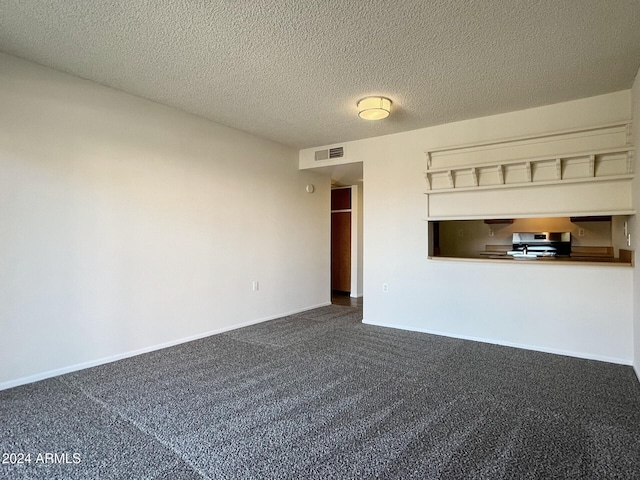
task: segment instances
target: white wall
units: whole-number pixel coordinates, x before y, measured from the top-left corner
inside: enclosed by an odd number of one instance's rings
[[[630,364],[633,358],[632,323],[633,318],[632,287],[633,269],[621,267],[520,263],[498,264],[427,259],[426,189],[423,173],[426,169],[425,151],[441,147],[530,135],[628,120],[631,116],[630,90],[597,97],[353,142],[344,145],[351,161],[364,161],[364,180],[367,190],[364,199],[364,235],[365,291],[364,318],[367,323],[438,333],[573,355]],[[318,148],[300,151],[300,168],[312,166],[313,151]],[[383,282],[389,285],[388,294],[382,291]]]
[[[88,365],[323,304],[330,302],[330,178],[298,170],[295,150],[208,121],[0,53],[0,389]],[[308,182],[317,186],[314,194],[304,192]],[[259,280],[259,291],[252,291],[252,281]]]
[[[630,222],[632,241],[632,247],[636,252],[636,265],[634,271],[634,286],[633,290],[634,312],[634,365],[637,376],[640,380],[640,260],[639,256],[640,246],[640,224],[636,215]],[[639,70],[634,83],[632,91],[633,131],[633,139],[636,146],[636,172],[633,188],[634,204],[639,211],[640,207],[640,174],[637,173],[640,162],[638,158],[640,139],[640,70]]]
[[[363,208],[364,204],[364,186],[362,182],[358,187],[358,205],[357,226],[359,234],[358,236],[357,255],[358,260],[357,271],[357,286],[356,297],[362,297],[364,293],[363,283],[364,285],[364,259],[363,255],[364,235],[364,226],[363,222],[364,218]]]
[[[351,281],[350,296],[355,298],[363,296],[363,213],[362,209],[363,201],[363,186],[360,184],[351,186],[351,244]]]

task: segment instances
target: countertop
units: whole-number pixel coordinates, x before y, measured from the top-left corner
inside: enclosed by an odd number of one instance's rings
[[[494,251],[484,251],[479,253],[479,257],[458,257],[430,256],[429,259],[436,260],[462,261],[481,262],[487,262],[491,261],[503,263],[508,262],[512,262],[530,264],[560,264],[583,265],[592,265],[622,267],[628,267],[633,266],[631,262],[620,261],[618,258],[604,257],[585,257],[581,256],[569,257],[549,257],[521,258],[517,259],[502,253]]]

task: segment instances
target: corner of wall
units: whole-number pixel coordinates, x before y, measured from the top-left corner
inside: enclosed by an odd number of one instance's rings
[[[639,381],[640,381],[640,266],[637,261],[634,268],[633,283],[633,334],[634,338],[633,351],[633,365]],[[631,93],[632,109],[632,135],[633,143],[636,147],[636,159],[637,157],[638,146],[640,143],[640,69],[639,69],[634,82]],[[640,249],[640,224],[637,213],[632,219],[631,224],[631,232],[633,241],[632,246],[637,253]],[[636,173],[633,186],[633,205],[636,210],[640,209],[640,175]]]

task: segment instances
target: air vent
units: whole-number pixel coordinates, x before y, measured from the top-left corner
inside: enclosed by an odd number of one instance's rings
[[[321,150],[315,152],[315,161],[327,160],[329,155],[329,151],[327,150]]]
[[[344,155],[344,147],[335,147],[327,150],[320,150],[315,152],[315,161],[320,161],[329,159],[333,159],[342,158]]]
[[[333,159],[336,158],[342,158],[344,154],[344,150],[343,147],[337,147],[329,149],[329,158]]]

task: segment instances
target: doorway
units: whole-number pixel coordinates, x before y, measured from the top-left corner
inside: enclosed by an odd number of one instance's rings
[[[334,303],[345,303],[339,299],[345,297],[354,299],[362,297],[362,280],[363,274],[362,265],[362,184],[346,186],[333,186],[331,193],[331,290]]]
[[[351,280],[352,212],[352,187],[342,187],[331,189],[331,292],[351,293]]]
[[[336,293],[332,297],[332,303],[342,304],[346,302],[355,302],[358,306],[362,306],[363,288],[363,242],[364,232],[363,228],[364,182],[364,168],[363,161],[313,167],[312,170],[320,174],[329,176],[332,184],[331,196],[350,196],[350,203],[344,204],[335,204],[331,201],[330,210],[332,219],[330,224],[333,232],[334,223],[343,225],[347,222],[337,216],[335,221],[332,213],[350,213],[350,236],[347,249],[350,253],[350,259],[334,260],[332,255],[330,263],[330,293]],[[340,242],[331,235],[331,252],[343,250],[347,242],[343,240]],[[339,190],[347,190],[351,193],[332,193]],[[343,246],[334,248],[334,242]],[[334,290],[334,280],[336,281],[335,288],[340,290]],[[344,279],[348,274],[348,280]],[[342,227],[345,231],[347,227]]]

